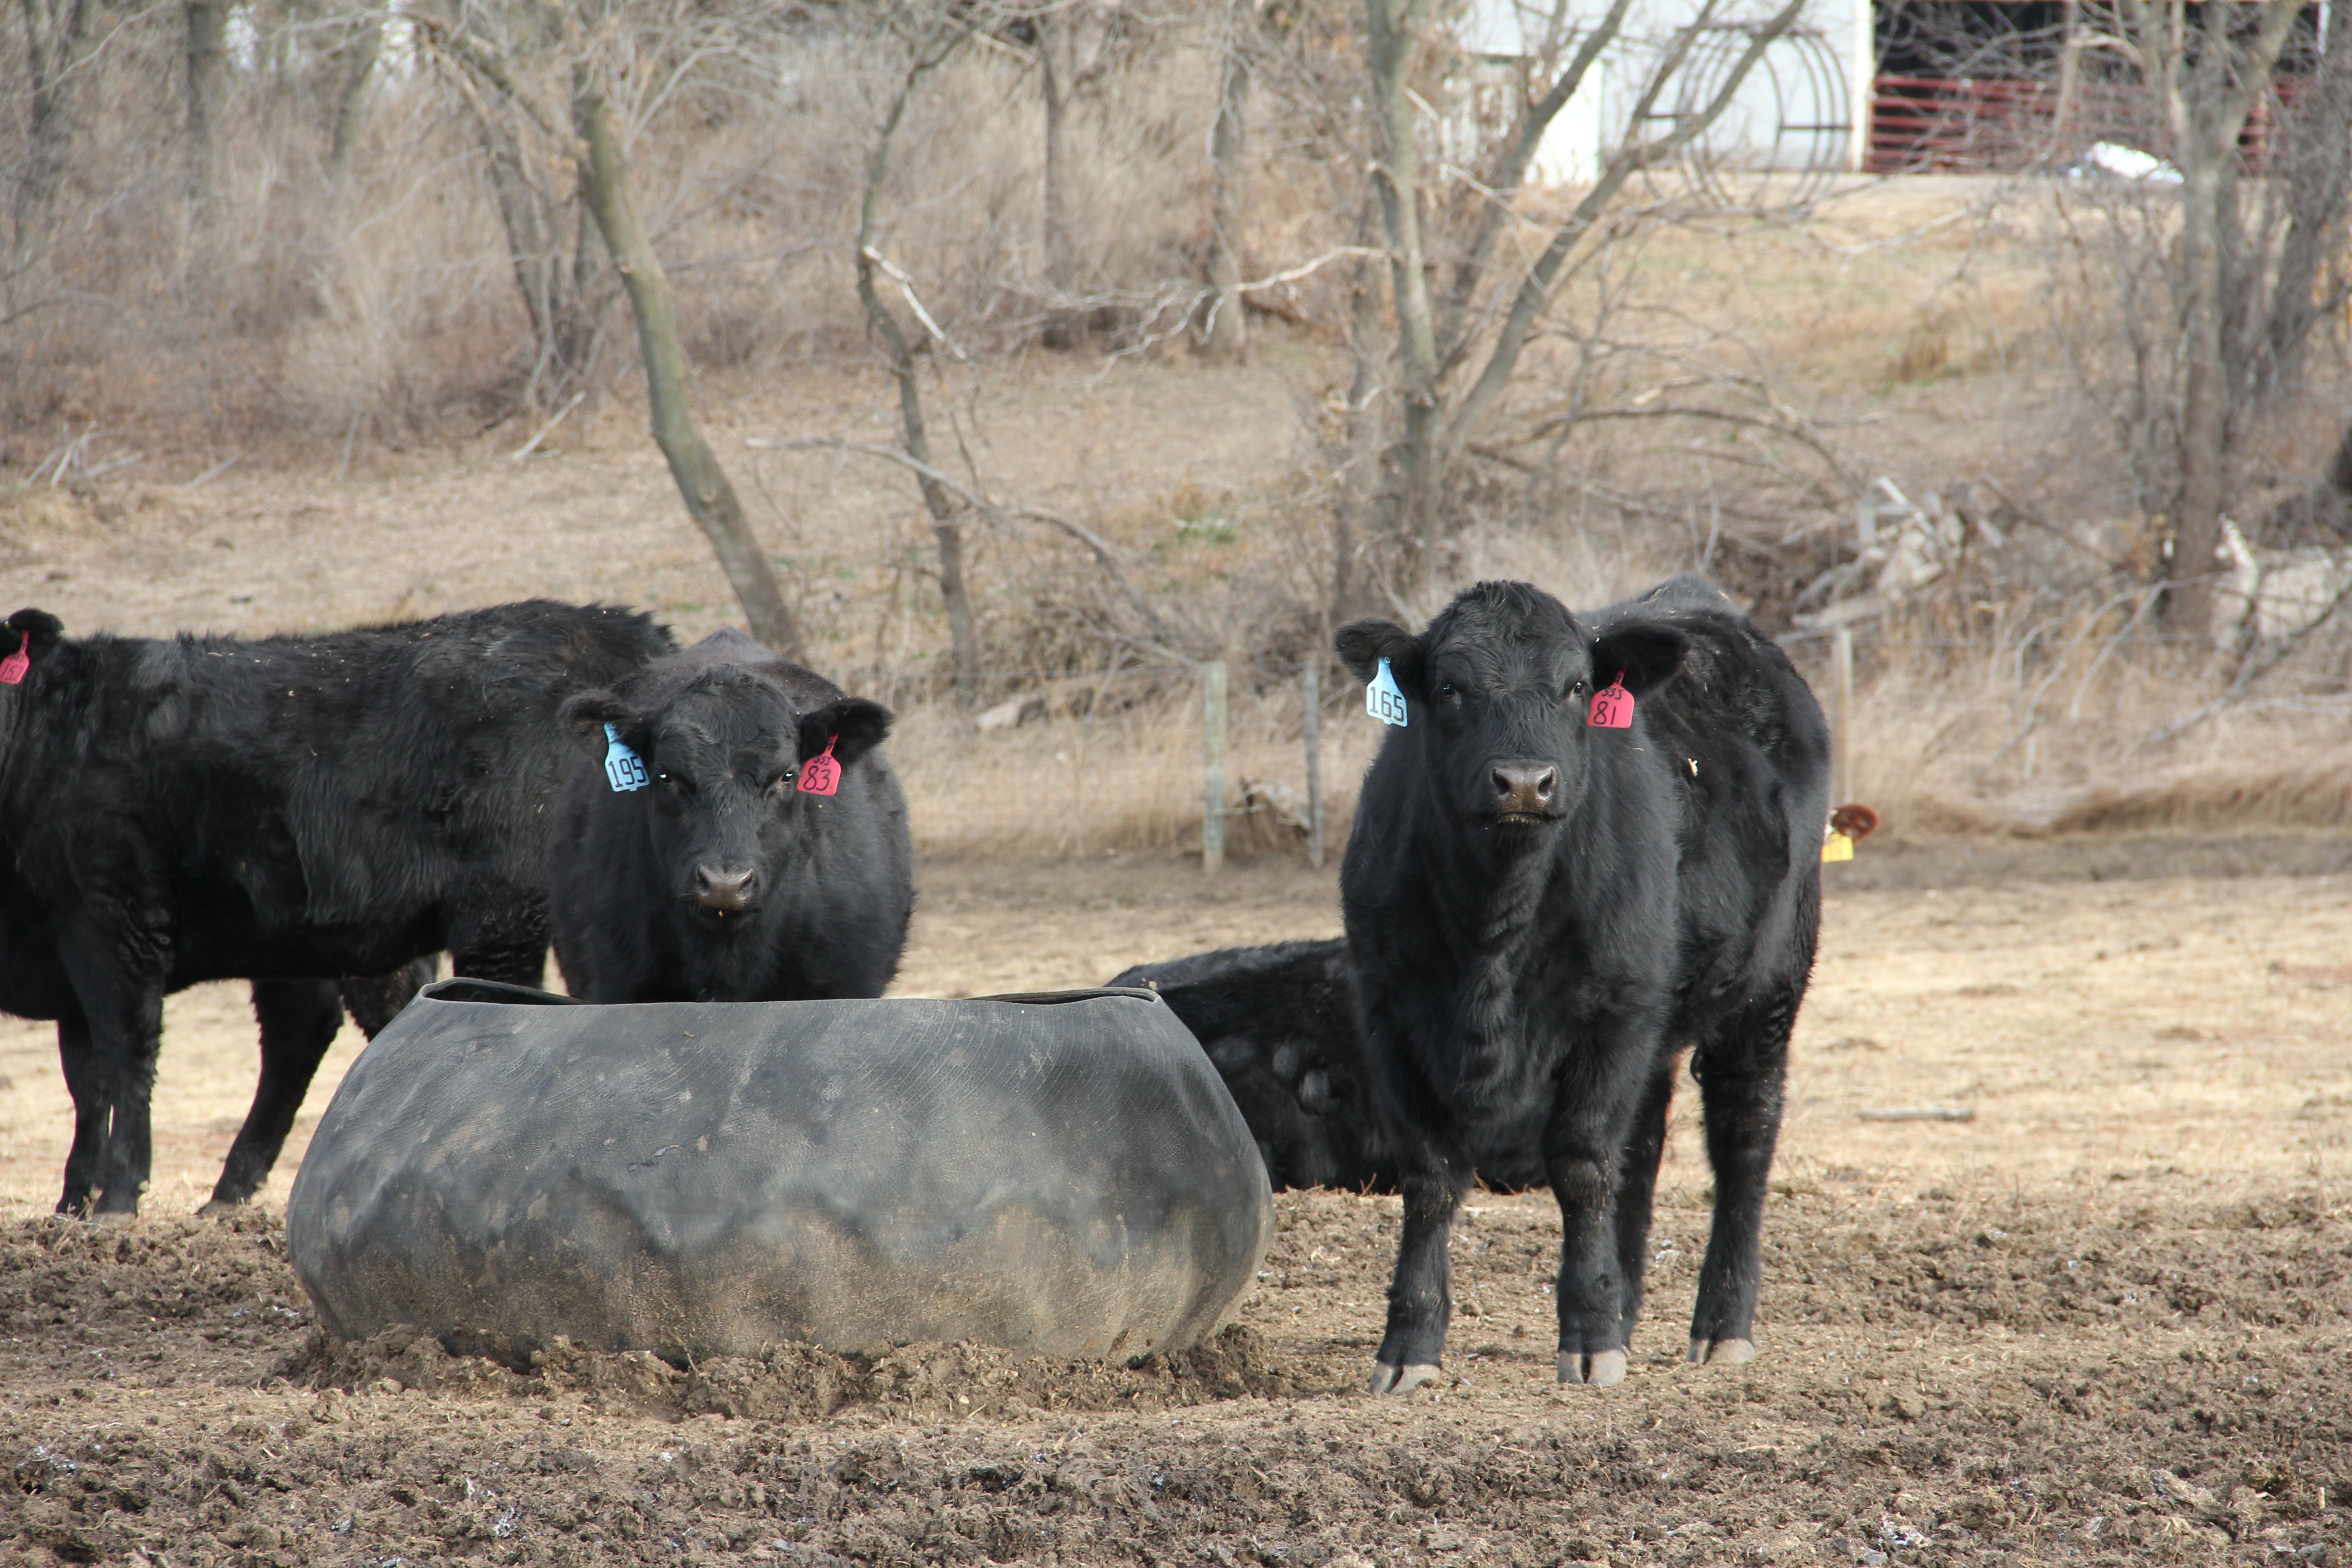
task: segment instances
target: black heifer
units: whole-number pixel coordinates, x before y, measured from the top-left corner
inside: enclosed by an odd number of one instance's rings
[[[1750,1359],[1763,1198],[1780,1119],[1787,1045],[1814,957],[1829,742],[1818,704],[1782,653],[1704,581],[1685,576],[1584,621],[1527,584],[1483,583],[1464,593],[1418,637],[1386,621],[1350,624],[1336,638],[1349,668],[1369,680],[1385,659],[1407,700],[1408,726],[1390,732],[1365,778],[1340,880],[1367,1060],[1400,1162],[1404,1227],[1372,1388],[1398,1392],[1434,1375],[1450,1316],[1448,1231],[1475,1164],[1507,1148],[1536,1152],[1562,1213],[1558,1370],[1562,1382],[1618,1382],[1642,1298],[1643,1252],[1678,1051],[1693,1045],[1717,1195],[1689,1343],[1693,1361]],[[1636,702],[1629,729],[1589,725],[1594,691],[1620,679]]]
[[[151,1163],[149,1111],[164,994],[202,980],[253,976],[264,1036],[264,1081],[215,1200],[239,1201],[263,1178],[333,1030],[336,975],[391,975],[362,1012],[394,1010],[416,977],[395,973],[414,960],[446,948],[458,973],[530,984],[544,968],[546,824],[576,745],[555,711],[567,696],[610,681],[671,647],[667,634],[639,614],[535,602],[316,637],[65,638],[56,617],[34,609],[9,616],[0,652],[25,652],[30,668],[0,689],[0,1011],[58,1021],[62,1062],[78,1116],[58,1210],[133,1213]]]
[[[1398,1191],[1399,1168],[1366,1074],[1355,1009],[1352,966],[1345,940],[1333,939],[1218,950],[1128,969],[1107,984],[1153,989],[1201,1042],[1252,1130],[1274,1188],[1322,1187],[1383,1193]],[[1529,1150],[1501,1150],[1479,1164],[1476,1174],[1490,1187],[1515,1191],[1544,1183],[1542,1168]]]
[[[910,847],[903,794],[879,745],[892,715],[730,629],[647,667],[609,690],[584,693],[566,705],[565,717],[593,753],[574,763],[551,856],[551,905],[556,956],[574,994],[596,1002],[791,1000],[879,996],[898,969],[913,902]]]

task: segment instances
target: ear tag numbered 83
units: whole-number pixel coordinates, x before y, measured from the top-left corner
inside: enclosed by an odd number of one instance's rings
[[[1622,685],[1622,670],[1609,685],[1596,692],[1591,700],[1588,716],[1588,726],[1616,729],[1630,729],[1634,709],[1634,698]]]
[[[608,722],[604,727],[609,742],[604,763],[604,769],[612,790],[615,793],[628,793],[646,787],[651,781],[646,765],[641,757],[620,739],[615,726]]]
[[[1393,678],[1390,660],[1383,657],[1380,661],[1377,675],[1366,687],[1366,710],[1369,715],[1387,725],[1408,728],[1408,707],[1404,695]]]
[[[803,766],[796,788],[799,793],[825,796],[836,795],[843,769],[834,754],[838,734],[829,737],[824,752],[807,761]]]

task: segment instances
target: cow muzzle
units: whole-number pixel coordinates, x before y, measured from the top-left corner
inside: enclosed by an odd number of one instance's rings
[[[747,912],[756,907],[757,874],[754,868],[732,867],[705,862],[698,865],[695,902],[700,910],[719,916]]]
[[[1494,794],[1492,808],[1498,819],[1507,822],[1540,822],[1554,816],[1559,792],[1559,775],[1557,767],[1535,762],[1515,761],[1494,763],[1490,771],[1490,782]]]

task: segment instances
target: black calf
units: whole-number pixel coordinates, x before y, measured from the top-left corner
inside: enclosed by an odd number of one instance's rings
[[[1787,1044],[1813,958],[1829,742],[1817,704],[1784,656],[1714,589],[1686,576],[1582,621],[1527,584],[1482,584],[1464,593],[1418,637],[1388,622],[1357,622],[1338,634],[1339,653],[1368,681],[1384,662],[1407,700],[1407,726],[1391,731],[1367,774],[1342,871],[1342,899],[1368,1067],[1400,1162],[1404,1231],[1372,1387],[1401,1391],[1434,1374],[1450,1318],[1447,1233],[1475,1167],[1504,1148],[1538,1158],[1562,1213],[1558,1371],[1562,1381],[1609,1384],[1621,1378],[1642,1297],[1643,1251],[1677,1053],[1693,1045],[1717,1196],[1690,1339],[1693,1360],[1739,1361],[1751,1357],[1761,1212],[1780,1115]],[[1622,699],[1631,697],[1629,726],[1596,727]]]

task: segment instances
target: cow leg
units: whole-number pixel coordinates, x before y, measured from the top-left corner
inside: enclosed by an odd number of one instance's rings
[[[537,988],[543,984],[548,937],[543,914],[536,920],[517,914],[467,921],[450,931],[450,952],[454,975]]]
[[[1400,1394],[1436,1377],[1451,1312],[1449,1242],[1451,1225],[1472,1180],[1473,1164],[1464,1152],[1424,1137],[1415,1148],[1411,1139],[1402,1139],[1402,1223],[1399,1259],[1388,1296],[1387,1326],[1369,1389],[1374,1394]]]
[[[437,956],[429,954],[417,959],[387,974],[365,976],[346,975],[337,984],[341,1001],[366,1038],[371,1040],[399,1014],[424,986],[432,983],[437,973]]]
[[[1701,1088],[1706,1140],[1715,1184],[1714,1211],[1691,1331],[1689,1355],[1691,1362],[1738,1364],[1755,1358],[1752,1322],[1760,1278],[1760,1231],[1769,1172],[1781,1121],[1789,1041],[1803,988],[1801,981],[1737,1014],[1702,1040],[1692,1066]]]
[[[151,1166],[150,1105],[160,1045],[163,991],[161,962],[150,974],[125,961],[121,953],[143,944],[159,961],[165,949],[152,932],[121,931],[86,926],[69,934],[59,949],[88,1033],[89,1089],[108,1121],[100,1137],[95,1175],[97,1197],[88,1207],[93,1215],[134,1215]],[[86,1105],[78,1104],[77,1151],[83,1143],[79,1124]],[[78,1184],[68,1176],[68,1198]]]
[[[319,1064],[341,1026],[342,1007],[333,983],[318,980],[257,980],[251,983],[253,1003],[259,1026],[261,1068],[254,1101],[226,1158],[214,1194],[199,1213],[216,1215],[247,1202],[268,1176]]]
[[[103,1088],[89,1029],[79,1016],[59,1018],[57,1026],[62,1072],[75,1106],[75,1132],[65,1167],[63,1193],[55,1211],[61,1215],[87,1214],[94,1199],[108,1139],[112,1102]]]
[[[1664,1143],[1667,1121],[1674,1088],[1676,1056],[1664,1056],[1647,1085],[1620,1163],[1615,1206],[1618,1258],[1621,1284],[1620,1332],[1628,1349],[1643,1299],[1648,1240],[1653,1219],[1655,1184]]]

